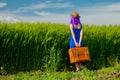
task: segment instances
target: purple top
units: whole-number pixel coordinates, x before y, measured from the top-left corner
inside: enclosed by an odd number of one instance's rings
[[[77,18],[71,17],[70,25],[71,24],[76,24],[76,25],[81,23],[79,18]]]

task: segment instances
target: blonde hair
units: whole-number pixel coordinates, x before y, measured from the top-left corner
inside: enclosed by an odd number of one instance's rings
[[[76,11],[74,11],[71,15],[70,13],[71,16],[76,18],[80,18],[79,13]]]

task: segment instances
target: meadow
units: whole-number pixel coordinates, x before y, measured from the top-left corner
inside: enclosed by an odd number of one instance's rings
[[[0,80],[119,80],[120,78],[120,65],[115,65],[114,67],[104,68],[97,70],[90,70],[86,68],[85,67],[82,71],[78,72],[67,71],[61,72],[41,72],[40,70],[34,71],[24,72],[20,72],[16,74],[5,75],[1,75],[0,78]]]
[[[69,25],[62,24],[48,23],[25,23],[21,22],[19,23],[12,23],[14,24],[8,23],[0,23],[0,68],[1,66],[0,73],[1,75],[16,74],[23,74],[28,76],[30,71],[37,71],[33,73],[37,75],[43,72],[43,77],[47,77],[44,75],[51,75],[50,72],[56,72],[51,74],[56,75],[57,73],[59,77],[59,74],[63,75],[69,78],[70,79],[57,79],[60,80],[69,80],[73,78],[69,77],[69,76],[77,74],[73,72],[74,68],[74,64],[70,64],[69,59],[68,51],[69,47],[69,38],[70,34]],[[86,75],[86,72],[91,73],[94,71],[100,69],[113,66],[118,65],[120,60],[120,25],[103,25],[99,26],[95,25],[84,25],[83,23],[83,45],[89,47],[90,54],[91,60],[90,62],[82,63],[82,65],[86,68],[82,71],[86,71],[85,73]],[[81,71],[78,75],[79,75],[83,74],[82,73]],[[120,71],[118,67],[117,68],[118,72]],[[41,76],[34,76],[35,78]],[[29,72],[27,73],[23,73],[21,72]],[[52,76],[56,79],[58,78],[56,77]],[[64,73],[59,73],[59,72],[63,72]],[[28,79],[23,79],[26,80]]]

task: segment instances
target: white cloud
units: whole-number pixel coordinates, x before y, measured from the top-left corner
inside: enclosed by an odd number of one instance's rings
[[[21,16],[19,16],[18,19],[22,21],[29,22],[48,22],[57,23],[61,23],[68,24],[69,22],[69,17],[63,14],[62,15],[50,16],[43,17],[37,16],[29,17],[25,16],[27,17],[23,16],[25,17]]]
[[[81,22],[85,24],[93,24],[98,25],[107,24],[105,25],[110,24],[120,24],[120,3],[116,3],[112,4],[98,6],[95,6],[87,8],[84,8],[82,11],[84,10],[86,12],[85,14],[81,14]],[[41,20],[39,21],[50,22],[66,23],[69,24],[69,20],[70,18],[69,14],[61,14],[46,12],[42,11],[42,12],[35,11],[34,13],[40,16],[40,19],[37,21]]]
[[[24,12],[32,10],[37,10],[37,9],[41,10],[39,9],[52,8],[67,8],[72,6],[68,3],[53,3],[50,1],[46,1],[46,2],[32,5],[24,7],[19,8],[16,12],[22,12],[20,11]]]
[[[68,24],[69,22],[69,18],[70,18],[69,14],[63,14],[50,12],[46,12],[42,11],[42,12],[35,11],[34,13],[38,15],[39,19],[38,17],[38,21],[43,22],[41,21],[46,22],[50,22],[63,23]]]
[[[7,3],[1,2],[0,3],[0,8],[1,8],[7,5]]]
[[[120,3],[113,3],[115,4],[110,4],[98,6],[95,6],[87,8],[79,8],[81,9],[77,11],[79,12],[80,10],[81,14],[80,12],[81,19],[81,22],[85,24],[93,24],[97,25],[106,24],[120,24]],[[69,15],[70,13],[63,14],[62,12],[62,14],[53,12],[37,11],[37,9],[48,8],[53,8],[53,2],[52,4],[50,1],[43,3],[39,3],[41,4],[45,4],[43,5],[37,5],[39,4],[35,5],[37,6],[33,5],[23,8],[20,9],[25,10],[33,10],[33,13],[37,15],[35,16],[29,16],[31,17],[25,16],[21,16],[17,14],[13,14],[13,12],[9,11],[0,12],[0,15],[3,16],[10,16],[21,21],[36,22],[47,22],[62,23],[69,24],[70,19],[70,15]],[[59,3],[60,6],[61,4],[61,6],[64,4]],[[54,7],[58,5],[54,4]],[[83,12],[81,11],[85,12],[86,13],[81,13]],[[69,7],[71,6],[67,6],[65,7]],[[58,8],[60,8],[59,6]],[[48,4],[50,5],[47,5]]]
[[[9,23],[15,22],[19,22],[20,21],[17,16],[18,15],[13,14],[8,11],[3,11],[5,12],[0,12],[0,22],[11,22]]]
[[[110,4],[98,6],[94,6],[86,8],[79,9],[81,10],[79,11],[83,11],[83,12],[96,14],[97,12],[97,14],[102,13],[107,13],[116,12],[120,12],[120,3],[112,3],[114,4]]]
[[[120,3],[115,3],[117,4],[112,4],[104,6],[103,9],[105,9],[107,11],[113,11],[111,12],[116,11],[120,11]]]
[[[84,14],[81,14],[83,22],[85,23],[92,24],[99,24],[97,25],[104,24],[120,24],[119,20],[120,22],[120,3],[116,3],[112,4],[98,6],[95,6],[87,8],[85,8],[81,10],[78,10],[82,12],[83,10]]]
[[[93,24],[98,25],[107,24],[105,25],[114,24],[120,24],[120,17],[119,19],[120,15],[119,14],[115,15],[116,14],[103,14],[97,15],[98,14],[94,15],[82,15],[82,22],[86,24]]]
[[[9,22],[12,23],[20,21],[19,20],[9,16],[0,16],[0,22]]]
[[[33,19],[34,21],[43,22],[50,22],[59,23],[63,23],[68,24],[69,22],[69,15],[67,14],[61,14],[48,12],[36,12],[36,13],[38,16]]]
[[[51,13],[46,12],[42,11],[43,12],[34,11],[34,13],[40,16],[47,16],[51,14]]]
[[[16,14],[8,13],[2,12],[4,13],[0,13],[1,16],[7,16],[12,17],[17,20],[19,21],[28,22],[48,22],[59,23],[63,23],[68,24],[69,22],[69,15],[67,14],[60,14],[47,12],[42,11],[44,12],[37,12],[36,10],[36,14],[39,14],[36,16],[21,16]],[[2,21],[3,17],[2,19],[0,21]],[[44,16],[44,14],[45,14],[45,15]]]
[[[65,0],[63,0],[56,0],[60,2],[63,1]]]

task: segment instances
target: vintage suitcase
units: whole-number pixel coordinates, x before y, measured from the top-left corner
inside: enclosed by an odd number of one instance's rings
[[[78,47],[74,48],[70,48],[68,51],[70,60],[70,63],[82,62],[86,62],[90,61],[89,51],[88,47]]]

